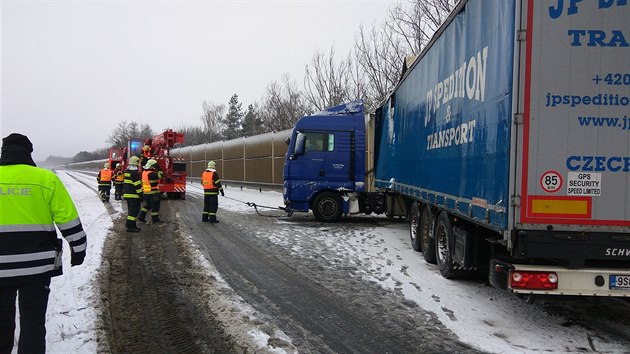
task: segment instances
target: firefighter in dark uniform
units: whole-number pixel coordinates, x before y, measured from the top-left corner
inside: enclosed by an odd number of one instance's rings
[[[142,187],[142,182],[138,167],[140,163],[138,156],[131,156],[128,161],[128,166],[124,173],[124,179],[123,194],[124,198],[127,202],[127,209],[128,213],[125,225],[127,232],[139,232],[141,229],[137,227],[136,221],[140,211],[143,194]]]
[[[115,194],[115,200],[122,200],[123,195],[124,177],[124,171],[122,171],[122,169],[121,164],[118,164],[115,168],[113,172],[113,182]]]
[[[157,161],[154,159],[149,159],[143,168],[142,177],[142,185],[145,204],[141,209],[137,219],[142,222],[146,222],[146,217],[150,210],[151,219],[153,224],[162,223],[159,217],[160,201],[161,192],[159,189],[159,181]]]
[[[46,353],[46,313],[49,297],[51,277],[62,274],[61,252],[63,247],[62,240],[57,238],[56,227],[60,230],[62,236],[70,244],[71,266],[82,264],[86,254],[87,238],[72,199],[57,175],[49,170],[36,167],[31,155],[33,150],[31,142],[26,136],[14,133],[4,138],[1,150],[0,167],[0,353],[12,353],[16,326],[16,297],[19,303],[20,333],[18,344],[18,353]]]
[[[204,207],[202,215],[202,222],[218,223],[216,215],[218,208],[218,194],[225,195],[221,184],[220,177],[216,169],[216,163],[213,161],[209,161],[206,169],[202,175],[202,183],[204,190]]]
[[[97,176],[98,188],[99,194],[103,202],[109,202],[112,182],[112,178],[113,172],[110,168],[110,164],[105,162],[103,169],[100,170]]]

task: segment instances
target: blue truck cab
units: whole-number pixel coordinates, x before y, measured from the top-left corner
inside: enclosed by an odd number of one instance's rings
[[[327,109],[316,114],[300,118],[295,125],[290,139],[287,153],[285,157],[283,195],[286,208],[291,211],[307,212],[311,209],[317,219],[323,221],[336,221],[344,214],[348,214],[350,207],[348,194],[365,191],[366,150],[365,145],[365,123],[364,106],[362,101],[355,101]]]

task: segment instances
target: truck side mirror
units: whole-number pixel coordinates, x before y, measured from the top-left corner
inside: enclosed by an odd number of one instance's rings
[[[299,155],[303,155],[305,151],[305,149],[306,135],[298,131],[297,136],[295,143],[293,154],[294,156]]]

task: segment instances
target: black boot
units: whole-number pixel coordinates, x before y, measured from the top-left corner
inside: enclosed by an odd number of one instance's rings
[[[135,222],[130,220],[127,220],[126,224],[125,224],[127,233],[128,232],[134,232],[132,233],[140,232],[141,229],[137,227]]]

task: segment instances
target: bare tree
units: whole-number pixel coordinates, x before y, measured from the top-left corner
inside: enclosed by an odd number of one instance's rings
[[[260,111],[260,116],[267,131],[279,131],[289,129],[294,125],[298,118],[312,113],[312,109],[305,98],[302,92],[298,89],[296,84],[291,78],[289,74],[284,74],[282,78],[282,82],[273,81],[267,87],[265,95],[262,100],[262,105]]]
[[[400,78],[402,64],[407,55],[418,55],[439,27],[447,18],[459,0],[411,0],[406,8],[400,3],[389,10],[387,19],[380,25],[373,23],[369,31],[361,26],[358,34],[355,38],[355,50],[358,68],[353,69],[353,77],[356,81],[356,85],[368,88],[367,92],[366,105],[370,111],[388,95]]]
[[[391,31],[401,37],[406,44],[409,54],[418,55],[457,4],[458,0],[409,0],[410,7],[405,8],[400,2],[388,11],[388,20],[385,22]]]
[[[226,113],[226,104],[217,104],[203,100],[202,105],[203,113],[201,117],[201,120],[203,124],[203,130],[211,140],[215,137],[217,139],[212,141],[215,141],[220,140],[224,127],[222,122],[224,117]]]
[[[153,131],[149,125],[144,123],[122,121],[116,126],[106,141],[110,143],[112,147],[123,147],[127,146],[128,141],[133,138],[138,138],[142,139],[151,137],[154,135]]]
[[[320,51],[316,51],[310,63],[306,65],[304,83],[306,100],[318,110],[323,110],[329,107],[337,105],[346,101],[358,98],[359,97],[352,97],[349,88],[352,62],[349,56],[346,59],[336,60],[334,48],[332,46],[327,56]]]
[[[429,39],[448,17],[450,13],[455,7],[460,0],[433,0],[429,1],[423,0],[413,0],[412,2],[414,9],[414,11],[420,14],[421,22],[424,28],[423,32],[427,35],[427,39]]]
[[[400,66],[405,55],[401,39],[397,36],[385,25],[378,26],[374,23],[368,33],[362,25],[359,30],[359,34],[355,38],[355,52],[357,59],[357,65],[361,68],[360,71],[364,74],[357,77],[357,81],[362,76],[368,83],[363,85],[367,90],[366,94],[369,98],[369,102],[379,102],[383,100],[394,86],[398,80],[400,75]],[[369,111],[376,107],[367,107]]]
[[[176,131],[184,133],[185,139],[184,143],[180,146],[191,146],[214,142],[221,140],[221,136],[213,131],[207,131],[200,127],[190,127],[182,126]]]

